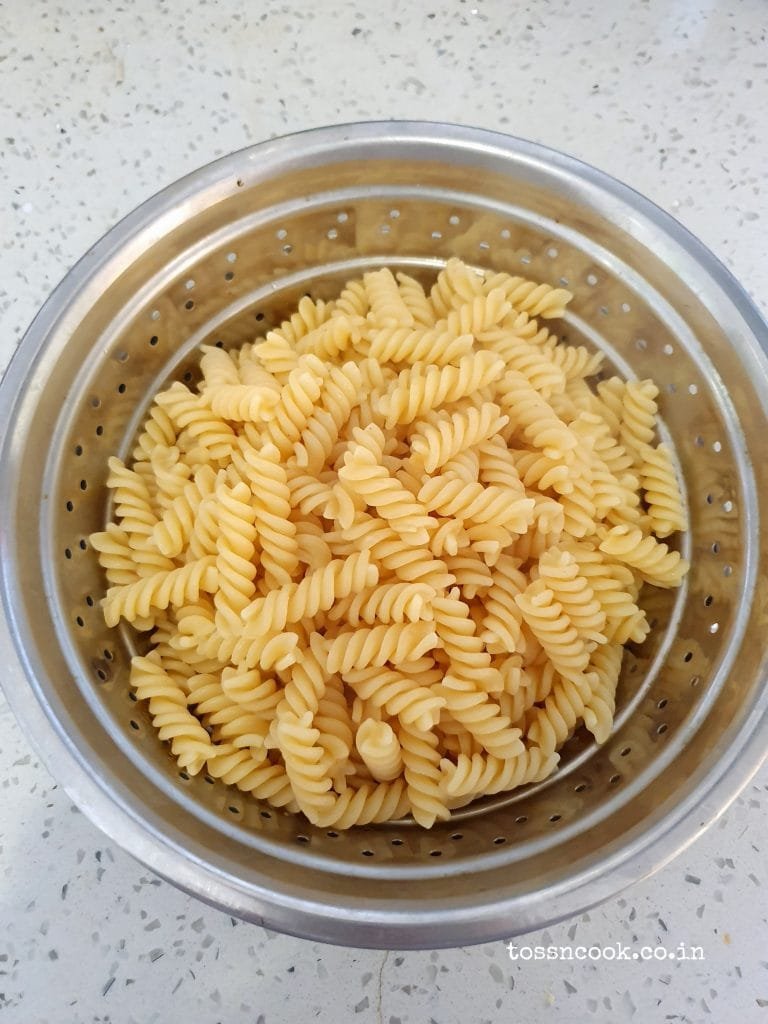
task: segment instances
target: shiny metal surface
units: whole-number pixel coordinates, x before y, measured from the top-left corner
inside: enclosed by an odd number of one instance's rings
[[[590,906],[662,864],[716,817],[756,770],[766,750],[766,509],[768,468],[758,455],[768,426],[767,327],[727,270],[676,222],[621,184],[563,155],[504,136],[458,127],[413,122],[333,127],[269,142],[219,160],[163,191],[114,228],[67,276],[34,320],[0,387],[0,569],[5,616],[0,633],[7,697],[50,769],[85,812],[117,842],[166,878],[228,912],[285,931],[333,942],[400,948],[466,944],[520,933]],[[324,297],[365,267],[388,263],[430,273],[453,253],[475,264],[567,283],[576,295],[562,332],[570,341],[599,345],[621,372],[654,377],[662,388],[661,412],[686,480],[693,529],[686,543],[693,567],[684,591],[652,593],[645,605],[657,625],[648,642],[625,658],[615,735],[598,751],[577,737],[567,746],[558,776],[533,789],[467,809],[429,833],[405,824],[358,829],[339,836],[263,806],[217,783],[181,777],[125,685],[132,637],[104,628],[98,604],[104,586],[86,535],[104,522],[106,456],[127,449],[152,393],[170,377],[192,374],[193,352],[202,341],[238,344],[261,332],[305,292]]]

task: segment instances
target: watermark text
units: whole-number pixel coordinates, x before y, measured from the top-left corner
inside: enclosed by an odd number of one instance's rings
[[[705,960],[704,947],[691,945],[681,942],[675,947],[645,945],[637,947],[626,944],[618,943],[604,945],[519,945],[510,941],[506,945],[510,959],[514,961],[567,960],[574,961],[611,961],[688,960],[701,961]]]

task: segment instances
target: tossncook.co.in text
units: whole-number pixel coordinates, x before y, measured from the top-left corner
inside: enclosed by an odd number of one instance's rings
[[[514,961],[569,960],[622,960],[626,961],[673,960],[694,960],[703,961],[705,957],[703,947],[687,945],[682,942],[674,948],[644,945],[639,947],[618,943],[605,946],[594,945],[560,946],[551,945],[547,946],[518,945],[510,941],[506,945],[510,959]]]

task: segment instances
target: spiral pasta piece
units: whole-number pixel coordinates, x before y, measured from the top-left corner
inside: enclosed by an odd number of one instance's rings
[[[392,782],[364,783],[357,788],[349,787],[335,799],[333,808],[319,817],[317,824],[324,828],[333,827],[339,829],[346,829],[356,826],[394,820],[403,817],[410,808],[403,779],[399,778]]]
[[[225,420],[234,421],[260,423],[271,418],[280,400],[280,389],[276,386],[252,385],[238,383],[217,388],[211,399],[211,408],[213,413]]]
[[[415,821],[425,828],[431,828],[435,822],[448,819],[450,815],[441,792],[440,754],[438,748],[438,738],[433,731],[420,728],[415,724],[406,724],[401,721],[398,733],[401,757],[404,765],[404,771],[409,807]]]
[[[418,363],[400,372],[397,382],[388,393],[379,400],[379,408],[386,418],[385,422],[388,429],[400,423],[408,423],[443,403],[456,401],[475,392],[500,376],[504,366],[503,362],[491,353],[480,351],[460,358],[456,366],[424,366]]]
[[[349,349],[360,349],[363,336],[364,319],[359,316],[342,316],[332,317],[308,333],[297,343],[296,350],[300,353],[311,353],[324,359],[336,359]]]
[[[516,370],[507,370],[500,385],[498,402],[503,412],[509,416],[509,428],[521,431],[525,439],[535,448],[551,459],[562,460],[579,444],[569,427],[560,420],[523,374]]]
[[[454,577],[464,599],[471,600],[476,597],[480,591],[484,592],[492,585],[492,576],[490,568],[478,552],[470,548],[466,551],[453,556],[447,556],[445,560],[448,568]]]
[[[241,482],[232,487],[222,484],[217,487],[216,492],[218,526],[216,564],[218,579],[218,588],[214,596],[214,605],[216,609],[216,627],[222,635],[233,635],[240,631],[242,624],[242,613],[248,605],[255,591],[256,566],[254,562],[256,531],[255,525],[256,511],[252,503],[251,490],[246,483]]]
[[[547,347],[549,357],[552,362],[562,373],[566,382],[580,380],[593,376],[600,370],[604,357],[602,352],[589,350],[583,346],[575,346],[564,344],[557,344]]]
[[[533,499],[511,495],[507,489],[491,485],[486,487],[479,483],[467,482],[449,470],[436,477],[429,478],[419,491],[418,499],[427,510],[437,512],[443,516],[454,516],[463,520],[500,526],[519,534],[525,533],[532,520],[534,504]]]
[[[554,669],[548,661],[542,666],[523,668],[521,655],[516,654],[503,657],[498,667],[502,679],[503,689],[496,697],[503,714],[509,718],[513,726],[523,728],[524,724],[524,717],[537,701],[543,701],[550,691],[554,676]],[[549,674],[548,685],[544,685],[543,676]]]
[[[571,736],[579,719],[583,718],[586,704],[590,697],[594,676],[585,674],[571,678],[560,677],[556,680],[552,690],[545,700],[543,707],[533,707],[531,714],[531,718],[527,733],[530,740],[539,746],[544,753],[551,754]]]
[[[135,656],[131,661],[130,682],[138,701],[147,700],[150,715],[162,741],[169,741],[172,753],[180,767],[193,776],[199,773],[213,752],[213,745],[209,735],[197,719],[187,708],[186,694],[165,670],[160,657],[155,651],[146,656]]]
[[[242,749],[228,753],[219,753],[207,761],[207,770],[210,776],[228,785],[232,785],[258,799],[266,799],[275,807],[297,808],[293,791],[284,765],[272,763],[268,760],[252,754],[250,750]]]
[[[326,539],[325,532],[321,525],[300,518],[295,524],[296,528],[296,540],[298,561],[308,567],[324,568],[332,559],[332,554]]]
[[[329,774],[325,752],[319,743],[320,731],[312,726],[312,714],[308,711],[299,717],[289,710],[278,717],[275,732],[278,748],[282,755],[288,780],[299,808],[312,824],[318,824],[322,817],[332,811],[334,806],[334,796],[332,792],[332,780]]]
[[[242,706],[253,714],[269,716],[283,698],[283,693],[273,677],[265,676],[259,669],[244,670],[231,666],[224,666],[220,679],[222,691],[230,701]]]
[[[414,323],[414,318],[400,293],[397,282],[390,270],[384,269],[367,273],[362,278],[370,306],[369,318],[376,328],[397,327],[411,327]]]
[[[540,579],[528,585],[523,593],[516,595],[514,599],[527,625],[542,647],[556,669],[565,680],[580,681],[589,662],[589,654],[583,641],[544,581]]]
[[[511,728],[510,720],[502,714],[500,706],[485,691],[475,688],[473,684],[460,676],[447,673],[438,691],[446,702],[446,709],[456,721],[463,725],[483,749],[504,759],[515,758],[522,750],[521,729]]]
[[[294,346],[312,332],[316,330],[331,317],[334,311],[334,305],[321,300],[315,301],[305,294],[299,301],[297,310],[292,313],[288,319],[283,321],[275,333],[283,337]]]
[[[467,266],[459,259],[451,258],[440,272],[430,291],[430,300],[437,319],[445,318],[452,310],[459,308],[482,294],[484,286],[483,276]]]
[[[312,414],[321,391],[323,381],[326,371],[323,363],[315,355],[302,356],[295,369],[291,371],[285,384],[281,390],[279,400],[275,408],[275,415],[265,424],[265,435],[278,451],[284,460],[293,450],[293,446],[300,436]]]
[[[140,474],[134,470],[127,468],[121,460],[111,456],[108,461],[109,473],[107,479],[107,487],[114,491],[115,516],[121,521],[122,529],[131,536],[131,546],[138,547],[151,537],[157,518],[152,508],[152,500],[146,483]]]
[[[100,564],[105,571],[108,582],[114,585],[127,585],[135,582],[140,578],[134,558],[134,552],[129,543],[129,536],[123,528],[114,523],[108,523],[105,531],[91,534],[89,540],[92,547],[98,552]]]
[[[649,626],[644,612],[639,608],[627,588],[632,582],[632,573],[623,567],[606,560],[607,556],[595,548],[570,544],[569,548],[577,563],[579,574],[586,579],[605,615],[605,627],[603,631],[608,643],[626,644],[630,640],[641,644],[649,632]],[[617,572],[623,568],[627,576]]]
[[[298,567],[298,555],[295,525],[290,521],[291,495],[284,467],[280,464],[280,453],[274,445],[267,444],[259,451],[247,446],[242,453],[242,465],[247,468],[248,479],[252,490],[256,530],[261,546],[261,561],[268,586],[280,586],[289,582]]]
[[[154,402],[145,421],[132,453],[133,460],[135,464],[150,460],[153,450],[158,446],[169,447],[176,443],[177,433],[171,418],[162,406]]]
[[[357,518],[345,532],[345,540],[341,543],[333,543],[332,548],[337,555],[351,553],[360,545],[370,550],[372,560],[379,563],[381,567],[405,582],[427,584],[437,591],[456,582],[454,576],[448,572],[446,564],[442,559],[433,558],[429,549],[405,546],[394,530],[385,523],[363,514]]]
[[[196,707],[196,714],[210,733],[213,740],[218,743],[227,743],[232,749],[248,749],[256,757],[261,756],[272,719],[280,699],[279,694],[273,693],[270,700],[262,700],[257,711],[241,702],[233,701],[224,690],[219,675],[211,673],[199,673],[188,680],[189,692],[186,699],[189,707]]]
[[[219,346],[211,345],[202,345],[201,350],[200,368],[203,375],[203,389],[213,391],[226,387],[240,384],[240,374],[238,366],[231,354]]]
[[[268,592],[266,596],[257,598],[244,608],[242,615],[243,640],[280,632],[286,625],[317,616],[319,612],[328,611],[336,601],[373,585],[378,581],[379,569],[371,564],[369,551],[363,550],[344,559],[334,559],[326,566],[309,573],[298,583],[291,582]]]
[[[545,400],[549,401],[554,396],[562,394],[566,390],[567,379],[562,368],[553,361],[547,349],[518,337],[514,333],[502,334],[491,342],[492,351],[503,359],[508,369],[519,372],[541,396]]]
[[[637,464],[641,460],[643,445],[650,445],[655,435],[656,416],[658,407],[655,399],[658,395],[658,389],[652,380],[637,381],[632,380],[625,383],[621,413],[619,439],[626,449],[632,453]]]
[[[524,749],[513,758],[503,759],[490,754],[476,753],[471,756],[460,754],[455,763],[447,759],[441,760],[441,791],[448,800],[483,794],[490,795],[540,781],[551,775],[556,768],[559,757],[556,753],[546,754],[536,746]]]
[[[203,465],[195,471],[192,479],[184,485],[182,492],[174,499],[153,528],[152,539],[161,554],[171,559],[180,555],[192,536],[198,511],[204,498],[213,493],[217,476],[209,465]]]
[[[293,343],[282,335],[274,331],[268,331],[264,340],[253,347],[253,359],[279,383],[284,384],[290,374],[298,368],[299,356]]]
[[[580,573],[575,556],[566,550],[551,548],[540,557],[539,564],[539,578],[548,587],[582,640],[595,644],[606,644],[604,632],[606,625],[606,615],[588,582]]]
[[[216,416],[208,406],[205,397],[194,395],[183,383],[175,382],[168,390],[160,393],[156,400],[165,410],[177,430],[187,432],[192,445],[198,447],[209,460],[224,460],[230,456],[236,440],[234,430],[220,417]]]
[[[371,626],[377,623],[385,624],[410,622],[432,619],[431,602],[437,592],[429,584],[417,582],[413,583],[400,581],[368,586],[336,602],[329,617],[329,621],[335,621],[343,618],[349,625],[358,626],[362,622]],[[361,553],[368,555],[368,551]]]
[[[463,335],[477,336],[499,325],[511,311],[511,306],[506,300],[502,289],[493,289],[484,295],[475,295],[454,308],[439,323],[439,327],[456,336]]]
[[[648,445],[639,448],[640,459],[639,470],[640,483],[645,493],[651,530],[658,538],[665,538],[678,531],[685,531],[688,527],[687,517],[669,448],[663,443],[654,448]]]
[[[498,687],[498,673],[491,666],[491,656],[484,648],[483,640],[476,634],[476,627],[469,614],[467,606],[459,597],[458,589],[453,588],[446,597],[436,598],[433,603],[435,629],[440,643],[448,659],[451,673],[476,688],[489,691]]]
[[[473,348],[473,336],[468,333],[456,336],[452,331],[433,328],[393,326],[381,329],[374,334],[369,350],[369,355],[381,362],[407,363],[412,364],[423,363],[445,366],[456,363],[462,357],[471,353]]]
[[[521,479],[514,453],[509,451],[500,436],[496,435],[486,441],[478,443],[476,447],[478,458],[478,481],[485,485],[495,485],[506,489],[513,495],[520,497],[529,496]]]
[[[464,450],[475,446],[496,434],[508,421],[508,417],[501,414],[500,406],[488,401],[479,407],[472,406],[452,413],[443,412],[428,414],[424,421],[417,423],[411,443],[411,450],[420,456],[425,473],[431,474]]]
[[[510,305],[519,313],[527,313],[530,317],[558,318],[563,316],[567,305],[573,295],[565,288],[554,288],[550,285],[537,283],[520,277],[499,273],[487,278],[484,285],[485,290],[500,290]]]
[[[360,401],[363,380],[359,365],[354,362],[347,362],[340,368],[332,367],[323,383],[318,402],[301,433],[300,439],[294,446],[295,457],[297,466],[306,467],[309,474],[316,474],[330,457],[343,425],[347,422],[352,410]]]
[[[417,681],[403,669],[409,667],[401,665],[398,670],[387,667],[369,667],[349,671],[344,674],[343,679],[361,699],[392,717],[397,717],[403,725],[410,726],[423,731],[429,731],[438,723],[441,709],[445,706],[444,698],[434,693],[431,687],[442,679],[442,672],[434,667],[419,672]]]
[[[679,586],[688,568],[688,563],[677,551],[671,550],[663,543],[656,540],[651,536],[643,536],[640,529],[618,524],[605,532],[599,546],[601,551],[613,556],[639,572],[643,579],[656,586],[666,588]]]
[[[326,671],[346,673],[353,669],[383,665],[388,661],[395,665],[403,662],[416,660],[437,645],[438,639],[430,622],[419,621],[414,623],[383,625],[351,631],[342,631],[330,642],[325,653]],[[318,634],[313,634],[313,642]]]
[[[378,782],[393,781],[403,772],[403,760],[399,741],[395,732],[388,723],[367,718],[358,726],[355,737],[355,745],[360,756],[374,780]]]
[[[415,324],[429,326],[434,324],[435,317],[431,304],[421,284],[412,277],[403,272],[399,272],[395,275],[397,280],[401,297],[405,305],[411,314]]]
[[[347,283],[337,299],[331,317],[346,316],[352,318],[365,318],[370,310],[370,304],[366,287],[362,280],[354,280]]]
[[[402,485],[388,471],[381,463],[383,436],[378,428],[372,425],[364,431],[358,431],[355,436],[355,442],[345,457],[343,466],[339,471],[339,481],[346,490],[363,498],[367,504],[375,509],[397,534],[415,545],[426,543],[431,522],[424,509]],[[370,438],[373,444],[366,444]]]
[[[583,716],[585,726],[598,743],[603,743],[609,738],[615,709],[615,694],[624,652],[623,646],[614,643],[601,646],[594,651],[591,659],[589,676],[591,680],[590,692],[586,700]]]
[[[529,451],[514,449],[508,449],[513,459],[517,471],[526,488],[536,488],[541,492],[552,492],[561,495],[572,493],[574,485],[569,461],[564,459],[555,459],[535,451]]]
[[[115,627],[122,616],[129,622],[148,617],[152,610],[163,610],[172,605],[180,605],[196,600],[201,591],[212,593],[218,588],[218,574],[214,558],[210,556],[175,569],[158,573],[124,586],[111,587],[102,603],[106,624]]]
[[[483,614],[481,639],[490,653],[511,653],[526,649],[521,629],[522,615],[514,599],[525,589],[527,578],[520,570],[520,561],[509,556],[502,555],[495,564],[491,579],[491,584],[483,598]]]

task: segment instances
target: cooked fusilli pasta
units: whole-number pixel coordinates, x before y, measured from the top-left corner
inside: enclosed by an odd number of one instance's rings
[[[130,683],[183,772],[213,778],[329,830],[411,817],[429,829],[473,799],[542,781],[557,768],[560,747],[582,726],[601,744],[610,736],[625,643],[642,643],[651,628],[640,603],[642,586],[680,586],[688,565],[667,538],[688,525],[672,452],[657,437],[658,390],[652,381],[594,380],[604,357],[587,345],[569,345],[540,322],[563,316],[570,292],[509,274],[484,272],[451,258],[429,290],[408,274],[378,268],[347,284],[335,301],[304,296],[279,326],[233,350],[207,345],[201,351],[199,385],[175,382],[156,396],[127,462],[108,460],[113,520],[90,538],[107,576],[104,619],[112,627],[122,618],[148,636],[130,666]]]

